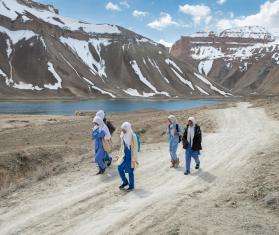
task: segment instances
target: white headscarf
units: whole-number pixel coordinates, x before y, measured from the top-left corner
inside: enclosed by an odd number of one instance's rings
[[[110,131],[109,130],[106,124],[103,122],[103,126],[99,129],[102,130],[105,132],[105,137],[106,139],[110,139],[111,137]],[[102,121],[105,117],[105,112],[103,110],[99,110],[96,114],[96,117],[98,117],[102,119]]]
[[[170,128],[169,130],[171,135],[174,136],[176,129],[177,120],[175,116],[174,115],[170,115],[169,117],[168,115],[168,119],[171,123]]]
[[[98,128],[99,130],[100,131],[101,131],[104,125],[104,123],[102,119],[100,117],[96,116],[95,116],[93,120],[93,123],[97,123],[98,125],[99,126],[95,126],[94,129],[94,130]]]
[[[126,146],[130,147],[131,145],[132,140],[133,136],[133,131],[130,123],[129,122],[125,122],[121,125],[121,129],[123,129],[127,132],[125,133],[121,132],[120,138],[125,142]]]
[[[105,117],[105,112],[103,110],[99,110],[96,114],[96,116],[100,117],[103,121]]]
[[[189,116],[188,121],[192,121],[193,125],[191,127],[189,124],[187,134],[187,139],[188,143],[191,143],[191,148],[193,144],[194,133],[195,135],[195,129],[196,121],[194,117],[190,117]]]
[[[168,115],[168,119],[172,124],[176,124],[177,122],[177,120],[175,116],[174,115],[170,115],[169,117]]]

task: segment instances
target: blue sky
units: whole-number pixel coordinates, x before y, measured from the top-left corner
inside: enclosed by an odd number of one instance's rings
[[[279,0],[183,0],[95,0],[39,0],[40,2],[52,4],[59,9],[61,15],[67,16],[73,18],[81,19],[96,23],[105,23],[116,24],[132,30],[156,41],[163,40],[169,42],[175,42],[182,35],[186,35],[196,32],[194,31],[211,30],[220,31],[225,28],[238,26],[251,25],[255,24],[266,26],[269,30],[277,32],[277,22],[279,22]]]

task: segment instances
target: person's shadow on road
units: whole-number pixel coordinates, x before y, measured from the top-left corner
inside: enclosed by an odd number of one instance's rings
[[[201,169],[198,170],[191,175],[195,175],[197,176],[203,180],[209,183],[211,183],[216,180],[217,177],[214,175],[206,171],[204,171]]]

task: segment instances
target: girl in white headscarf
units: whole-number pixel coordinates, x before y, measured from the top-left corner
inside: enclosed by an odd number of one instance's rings
[[[124,122],[121,126],[122,131],[120,136],[121,142],[121,146],[119,154],[118,165],[118,170],[122,183],[118,188],[123,189],[127,186],[129,186],[127,190],[129,191],[134,189],[134,170],[138,164],[137,158],[138,146],[138,142],[136,134],[133,131],[130,123],[128,122]],[[129,180],[126,179],[125,173],[129,173]]]
[[[105,138],[104,136],[105,141],[109,142],[107,143],[111,145],[112,145],[111,134],[108,127],[106,123],[105,112],[103,110],[99,110],[96,114],[96,117],[98,117],[102,119],[104,123],[104,126],[103,124],[102,129],[105,133]],[[112,156],[111,158],[108,152],[106,152],[106,156],[104,160],[107,166],[110,166],[112,162]]]
[[[103,110],[100,110],[96,113],[96,117],[98,117],[102,119],[104,123],[104,124],[102,128],[105,132],[106,134],[105,138],[110,139],[111,137],[111,133],[110,133],[108,128],[105,122],[104,122],[105,116],[105,112]]]
[[[170,115],[168,118],[169,123],[168,124],[168,128],[167,130],[169,142],[169,151],[171,158],[171,167],[178,167],[179,163],[179,158],[177,157],[177,153],[178,145],[181,139],[181,132],[180,127],[175,116],[174,115]]]
[[[102,174],[105,172],[106,166],[104,159],[106,155],[103,145],[103,141],[102,141],[105,136],[105,133],[103,129],[104,124],[102,119],[99,117],[95,117],[93,120],[93,124],[94,126],[92,132],[92,138],[95,142],[95,161],[97,164],[99,168],[99,172],[96,174]]]
[[[188,123],[182,138],[183,142],[183,148],[186,149],[185,154],[185,173],[183,174],[187,175],[190,174],[191,158],[195,158],[194,159],[196,163],[196,167],[194,168],[199,169],[200,167],[200,161],[199,159],[200,151],[202,148],[201,143],[202,139],[202,135],[201,131],[200,126],[196,124],[196,121],[194,117],[189,117],[188,119]]]

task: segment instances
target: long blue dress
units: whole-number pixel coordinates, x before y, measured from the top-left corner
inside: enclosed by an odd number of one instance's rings
[[[123,185],[129,185],[130,190],[131,189],[134,189],[134,168],[132,168],[132,164],[131,163],[132,159],[131,149],[127,147],[125,143],[124,144],[124,157],[123,161],[118,167],[118,171],[123,183]],[[125,175],[125,173],[128,173],[129,175],[129,182],[127,179]]]
[[[106,168],[106,164],[105,164],[104,160],[106,156],[106,152],[104,151],[102,139],[104,138],[105,134],[106,133],[102,130],[103,131],[99,131],[99,129],[97,129],[92,131],[92,139],[95,140],[95,160],[100,169],[100,170],[104,170]]]

